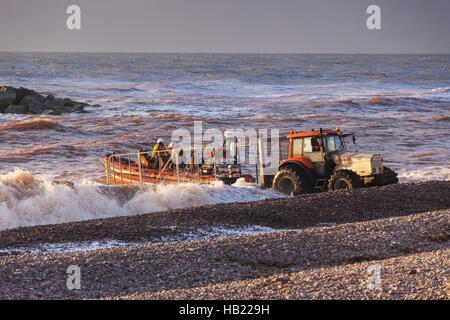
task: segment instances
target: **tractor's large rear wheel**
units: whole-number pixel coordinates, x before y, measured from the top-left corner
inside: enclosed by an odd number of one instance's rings
[[[289,195],[296,195],[303,194],[311,192],[310,182],[308,180],[304,175],[292,169],[288,168],[283,168],[278,171],[274,178],[273,183],[273,188],[277,191]]]
[[[345,170],[343,171],[339,171],[334,174],[331,178],[329,182],[328,188],[330,191],[345,190],[353,189],[357,188],[361,188],[363,185],[361,178],[355,173],[351,171]]]

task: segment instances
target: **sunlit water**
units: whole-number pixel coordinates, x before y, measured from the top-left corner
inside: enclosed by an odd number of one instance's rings
[[[194,120],[202,120],[205,128],[277,128],[284,133],[290,129],[333,128],[340,125],[345,131],[357,133],[357,145],[352,149],[382,153],[388,165],[400,173],[401,181],[450,179],[450,55],[212,55],[142,54],[28,54],[0,53],[0,84],[23,86],[37,91],[102,105],[88,113],[59,116],[0,115],[0,211],[0,225],[8,226],[65,221],[59,214],[70,212],[76,219],[167,209],[167,205],[155,203],[161,196],[148,196],[147,201],[117,207],[100,196],[88,201],[84,197],[91,196],[88,185],[103,173],[99,158],[106,150],[134,150],[139,146],[151,146],[159,136],[169,140],[172,130],[179,128],[192,129]],[[175,207],[240,200],[240,187],[211,186],[197,194],[194,187],[187,188],[188,198],[176,203]],[[6,192],[5,181],[18,174],[15,168],[23,169],[42,184],[40,193],[22,197]],[[54,179],[73,181],[79,188],[76,194],[65,194],[64,187],[54,191],[46,182]],[[245,200],[273,197],[273,193],[254,191],[245,193]],[[25,218],[38,209],[40,217]],[[46,205],[36,206],[36,197]],[[41,217],[45,213],[51,217]]]

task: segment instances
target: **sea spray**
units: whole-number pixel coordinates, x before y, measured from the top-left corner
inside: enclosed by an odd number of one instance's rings
[[[202,185],[190,183],[148,186],[142,190],[122,189],[115,187],[102,186],[87,180],[76,183],[56,183],[50,179],[34,175],[27,171],[21,170],[17,170],[0,176],[0,229],[5,229],[43,224],[54,224],[67,222],[155,212],[187,207],[199,206],[209,204],[252,201],[270,198],[280,197],[276,192],[259,190],[256,185],[239,181],[234,185],[228,186],[219,181],[206,185]]]
[[[403,169],[399,170],[399,176],[400,182],[418,182],[438,180],[442,180],[449,181],[450,179],[450,167],[445,167],[429,166],[431,167],[426,167],[419,169],[413,170]]]

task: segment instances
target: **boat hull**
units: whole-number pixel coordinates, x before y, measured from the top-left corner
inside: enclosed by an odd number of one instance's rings
[[[134,161],[125,158],[105,156],[102,160],[105,170],[105,180],[106,184],[115,185],[128,185],[172,183],[189,182],[193,183],[206,184],[219,180],[227,184],[235,183],[238,178],[245,178],[245,180],[250,182],[254,179],[247,175],[243,176],[239,174],[233,173],[229,175],[219,175],[211,172],[207,173],[202,172],[202,170],[192,170],[186,169],[177,171],[171,168],[165,168],[161,170],[143,167]]]

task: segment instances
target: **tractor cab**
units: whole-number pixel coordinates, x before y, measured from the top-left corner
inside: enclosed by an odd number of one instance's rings
[[[289,152],[288,161],[298,161],[310,169],[312,169],[317,177],[321,177],[328,176],[334,167],[333,155],[338,155],[347,152],[347,148],[344,139],[345,136],[352,136],[354,142],[354,136],[350,134],[345,135],[338,129],[336,130],[326,130],[303,132],[299,132],[291,131],[287,138],[289,139]]]
[[[354,134],[344,134],[338,129],[336,130],[327,130],[304,132],[295,133],[293,130],[287,137],[290,143],[290,149],[289,158],[293,158],[302,154],[311,155],[316,158],[323,153],[342,153],[347,151],[346,144],[344,138],[350,136],[353,138],[353,142],[355,142]]]
[[[287,194],[297,194],[321,191],[358,188],[365,186],[386,185],[398,182],[397,175],[394,171],[383,165],[383,159],[380,154],[352,152],[348,150],[344,138],[350,136],[355,144],[355,138],[353,134],[345,134],[338,128],[334,130],[325,130],[301,132],[291,131],[287,137],[289,141],[288,159],[282,160],[277,172],[272,181],[274,189]]]

